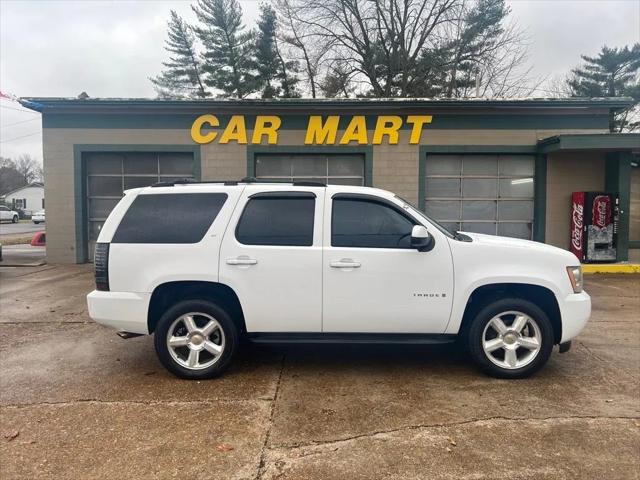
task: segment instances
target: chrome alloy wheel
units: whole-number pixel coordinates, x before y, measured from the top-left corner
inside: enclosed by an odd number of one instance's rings
[[[200,312],[191,312],[178,317],[171,325],[167,333],[166,341],[169,352],[174,361],[183,367],[193,370],[199,370],[207,368],[216,363],[221,357],[225,347],[225,336],[221,326],[211,315]]]
[[[482,346],[485,354],[492,363],[502,368],[513,370],[524,367],[532,362],[541,350],[542,342],[541,330],[535,320],[526,314],[518,311],[507,311],[494,316],[485,326],[482,337]]]

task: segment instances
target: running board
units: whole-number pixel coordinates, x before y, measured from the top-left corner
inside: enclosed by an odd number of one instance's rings
[[[128,339],[136,337],[143,336],[143,334],[131,333],[133,332],[118,331],[117,334],[120,338],[124,339]]]
[[[254,332],[246,334],[246,339],[254,343],[263,344],[269,343],[280,344],[390,344],[410,344],[425,345],[446,344],[455,342],[457,335],[453,334],[418,334],[414,333],[406,334],[362,333],[318,333],[296,332],[277,333],[265,332]]]

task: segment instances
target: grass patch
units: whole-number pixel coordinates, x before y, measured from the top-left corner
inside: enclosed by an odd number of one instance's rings
[[[4,246],[23,244],[30,244],[32,240],[33,236],[33,234],[30,235],[17,237],[13,237],[4,239],[4,238],[0,239],[0,243]]]

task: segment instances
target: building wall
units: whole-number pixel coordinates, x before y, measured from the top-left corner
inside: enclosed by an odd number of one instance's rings
[[[571,200],[571,193],[575,191],[596,191],[604,189],[605,173],[605,155],[601,153],[586,152],[574,153],[565,152],[549,154],[547,160],[547,188],[546,211],[546,233],[545,242],[565,249],[569,249]]]
[[[34,213],[42,209],[42,205],[44,197],[44,189],[39,186],[29,186],[7,195],[5,198],[5,203],[9,205],[13,204],[14,200],[21,199],[26,199],[26,207],[22,209],[27,213]]]
[[[629,240],[632,242],[640,242],[640,167],[633,167],[631,170],[630,195],[630,217]],[[640,248],[629,248],[629,261],[633,263],[640,263]]]
[[[77,262],[76,227],[76,209],[82,205],[84,198],[76,198],[75,180],[74,145],[194,145],[189,129],[155,129],[139,128],[119,129],[97,128],[45,128],[43,138],[45,185],[45,193],[47,200],[47,260],[51,263],[73,263]],[[408,145],[409,130],[401,130],[399,144],[365,147],[372,149],[373,186],[390,190],[417,204],[418,192],[419,145]],[[424,128],[421,141],[421,145],[535,145],[539,139],[562,133],[600,133],[602,130],[581,130],[575,129],[553,130],[518,129],[475,130],[467,129],[444,130]],[[247,175],[247,146],[234,143],[223,145],[214,142],[200,147],[201,157],[201,176],[203,180],[239,179]],[[300,154],[305,152],[304,130],[280,130],[278,146],[300,146]],[[564,175],[573,176],[573,168],[559,170]],[[563,235],[548,235],[558,243]],[[548,177],[555,181],[552,166]],[[582,160],[576,159],[574,165],[581,164]],[[272,145],[263,148],[278,148]],[[369,139],[373,132],[369,130]],[[249,139],[252,132],[248,131]]]

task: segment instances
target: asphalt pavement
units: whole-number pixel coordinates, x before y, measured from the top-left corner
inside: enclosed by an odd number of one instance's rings
[[[21,222],[16,223],[4,222],[0,223],[0,242],[3,237],[12,236],[16,236],[22,234],[29,234],[34,233],[45,230],[45,224],[37,224],[37,225],[30,221],[28,222]]]
[[[640,479],[640,277],[636,275],[587,276],[586,288],[593,298],[593,317],[568,353],[559,354],[556,348],[547,366],[531,379],[513,381],[492,379],[479,372],[459,349],[452,347],[331,346],[261,347],[243,345],[230,370],[219,379],[207,381],[181,381],[165,371],[156,359],[151,336],[121,340],[112,330],[92,322],[87,316],[85,296],[94,286],[91,265],[47,266],[26,268],[0,268],[0,478],[13,479],[167,479],[171,478],[236,479],[529,479]]]

